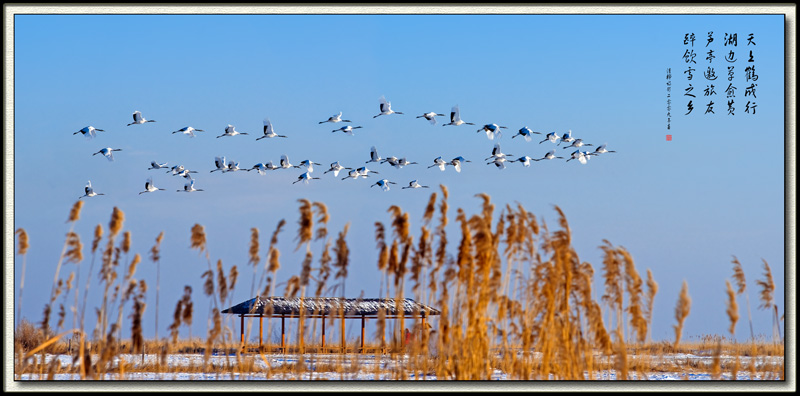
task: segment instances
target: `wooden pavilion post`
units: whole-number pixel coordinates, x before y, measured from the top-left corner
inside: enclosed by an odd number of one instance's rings
[[[385,319],[384,322],[384,327],[381,336],[382,336],[381,341],[381,350],[383,354],[386,346],[385,334],[386,328]]]
[[[324,353],[325,345],[325,315],[323,312],[322,317],[322,346],[321,344],[322,353]]]
[[[343,312],[342,316],[341,325],[341,341],[342,353],[346,353],[346,349],[345,330],[345,316]]]
[[[360,348],[361,348],[360,352],[364,354],[365,336],[365,323],[366,319],[364,314],[362,314],[361,323],[361,343]]]
[[[243,351],[245,347],[244,325],[244,314],[243,314],[241,315],[240,316],[240,337],[241,347]]]
[[[263,350],[263,314],[259,314],[259,350]]]
[[[424,310],[421,314],[421,325],[422,323],[421,330],[421,334],[418,335],[421,344],[420,346],[422,351],[426,351],[429,344],[429,341],[427,336],[428,334],[426,324],[426,316]]]
[[[281,315],[281,353],[285,353],[285,315]]]

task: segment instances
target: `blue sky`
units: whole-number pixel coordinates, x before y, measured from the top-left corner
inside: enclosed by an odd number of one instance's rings
[[[208,311],[200,276],[208,264],[189,247],[190,228],[197,222],[205,227],[211,258],[239,268],[240,276],[233,301],[250,299],[248,252],[251,227],[260,229],[262,259],[271,233],[281,218],[288,222],[280,237],[281,263],[278,282],[299,274],[303,251],[294,252],[299,198],[326,203],[331,217],[328,229],[333,237],[349,222],[350,269],[346,287],[349,297],[378,295],[379,284],[373,222],[389,223],[388,207],[398,205],[412,217],[412,233],[418,236],[422,212],[433,189],[401,190],[412,178],[432,187],[444,184],[450,191],[451,225],[458,207],[471,214],[481,211],[477,193],[487,192],[498,209],[517,202],[556,228],[556,204],[567,214],[577,254],[594,266],[596,299],[602,294],[602,239],[629,249],[642,276],[650,269],[659,285],[654,308],[653,339],[673,339],[674,307],[684,279],[694,302],[684,328],[684,341],[705,334],[727,335],[725,280],[732,276],[731,256],[736,255],[744,265],[756,333],[771,337],[771,315],[756,308],[762,257],[769,263],[777,288],[774,297],[782,313],[784,305],[784,31],[782,15],[434,15],[17,15],[14,19],[14,228],[25,228],[30,237],[22,316],[39,322],[68,226],[63,221],[88,180],[104,195],[87,200],[76,228],[85,246],[81,289],[89,266],[92,229],[98,224],[107,227],[113,206],[125,211],[124,229],[132,232],[132,251],[146,256],[156,237],[163,230],[159,333],[165,336],[174,305],[187,285],[193,285],[196,313]],[[524,125],[536,131],[566,133],[618,152],[594,158],[586,165],[560,160],[536,162],[528,169],[515,162],[502,171],[482,163],[497,141],[505,152],[537,158],[553,148],[566,157],[572,150],[510,137]],[[386,164],[367,166],[397,184],[387,193],[369,186],[380,178],[341,180],[323,172],[333,160],[351,167],[363,166],[373,145],[382,156],[405,157],[420,164],[395,169]],[[237,160],[243,168],[271,159],[275,164],[283,153],[295,164],[307,158],[319,163],[310,184],[291,184],[303,170],[278,170],[263,176],[253,172],[211,173],[215,155]],[[727,115],[723,33],[738,33],[735,115]],[[695,111],[685,117],[684,34],[696,33]],[[148,169],[151,159],[196,170],[196,194],[178,194],[184,179]],[[715,115],[703,115],[707,49],[715,49],[717,74]],[[745,51],[753,50],[757,75],[757,114],[745,114]],[[136,273],[150,285],[144,329],[147,337],[153,336],[155,268],[146,258]],[[431,111],[446,113],[458,103],[463,119],[477,126],[434,126],[415,116]],[[460,173],[427,168],[438,155],[448,160],[460,155],[472,160]],[[353,136],[330,132],[344,124],[317,124],[340,111],[359,128]],[[502,139],[491,141],[476,129],[490,122],[509,127]],[[257,140],[265,117],[270,118],[277,132],[290,138]],[[666,69],[672,68],[672,129],[667,130]],[[404,115],[375,117],[382,94]],[[72,133],[89,124],[106,130],[90,141]],[[122,148],[113,163],[91,154],[104,147]],[[134,109],[157,122],[127,127]],[[187,125],[204,130],[195,138],[169,133]],[[737,336],[749,336],[743,299]],[[149,175],[163,191],[139,195]],[[219,138],[228,123],[249,135]],[[14,257],[15,293],[20,281],[21,259]],[[196,320],[193,334],[205,334],[206,321]],[[705,36],[713,30],[715,41],[705,48]],[[754,33],[756,46],[746,46],[748,33]],[[92,295],[102,292],[93,280]],[[450,238],[452,253],[459,241]]]

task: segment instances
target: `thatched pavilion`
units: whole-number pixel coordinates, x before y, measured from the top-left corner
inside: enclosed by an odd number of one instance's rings
[[[381,299],[371,298],[367,299],[339,298],[308,298],[256,297],[226,309],[220,312],[227,314],[239,315],[241,319],[241,345],[245,346],[244,331],[244,317],[259,317],[259,347],[263,347],[263,317],[281,318],[281,350],[285,352],[285,318],[322,318],[322,348],[325,349],[325,318],[341,318],[341,331],[342,335],[341,346],[343,352],[346,348],[345,341],[345,319],[361,319],[361,351],[364,351],[365,333],[365,326],[367,318],[378,318],[382,310],[386,319],[409,318],[421,318],[422,328],[425,328],[426,318],[433,315],[440,315],[440,311],[407,298],[400,301],[398,309],[398,299]]]

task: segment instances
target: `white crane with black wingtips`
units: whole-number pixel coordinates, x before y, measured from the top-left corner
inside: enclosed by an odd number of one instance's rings
[[[187,135],[188,135],[192,138],[196,136],[193,132],[203,132],[203,130],[197,129],[190,126],[187,126],[171,133],[173,134],[177,133],[181,133]]]
[[[368,177],[368,175],[363,175],[357,170],[351,170],[348,172],[348,176],[347,176],[341,179],[344,180],[349,178],[356,179],[357,179],[361,176],[364,178]]]
[[[337,115],[332,116],[327,119],[329,120],[319,122],[319,124],[327,123],[328,122],[332,123],[345,122],[353,122],[349,120],[345,120],[341,119],[342,114],[341,110]]]
[[[298,180],[294,181],[293,184],[298,183],[296,182],[302,181],[306,184],[308,184],[310,179],[321,179],[317,177],[311,177],[310,174],[310,170],[309,172],[305,172],[298,177]]]
[[[160,164],[155,161],[151,161],[151,167],[147,170],[160,169],[167,168],[167,162]]]
[[[308,172],[313,172],[313,165],[319,165],[319,163],[314,162],[310,160],[306,159],[307,160],[302,160],[297,167],[306,167]]]
[[[370,187],[374,187],[376,185],[378,185],[383,191],[387,191],[390,189],[389,184],[397,184],[394,182],[389,181],[386,179],[382,179],[377,182]]]
[[[385,159],[381,157],[380,157],[375,146],[372,146],[370,150],[370,160],[365,162],[366,163],[375,162],[382,163]]]
[[[518,133],[512,136],[512,139],[518,136],[522,136],[529,143],[532,139],[532,134],[541,134],[541,132],[537,132],[532,130],[526,126],[525,126],[518,131]]]
[[[220,157],[215,157],[215,163],[216,169],[209,171],[211,172],[218,171],[222,171],[224,172],[227,168],[226,162],[226,158],[224,156]]]
[[[520,157],[515,160],[509,160],[509,162],[518,162],[522,163],[525,167],[530,167],[531,163],[529,162],[534,159],[526,155],[521,157]]]
[[[283,154],[280,158],[280,168],[284,169],[295,168],[299,168],[299,166],[293,165],[290,162],[287,155]]]
[[[437,122],[435,118],[437,116],[447,116],[444,114],[440,114],[433,112],[428,112],[416,117],[417,118],[424,118],[428,120],[434,126]]]
[[[268,118],[265,118],[263,122],[264,124],[263,131],[264,135],[256,139],[256,141],[265,138],[271,138],[278,137],[285,138],[288,136],[282,135],[278,135],[274,130],[274,128],[271,122]]]
[[[460,173],[461,171],[461,165],[466,162],[472,162],[469,160],[467,160],[462,157],[463,156],[459,156],[454,158],[448,163],[453,166],[454,166],[455,170]]]
[[[466,122],[461,119],[460,114],[459,106],[455,105],[451,110],[450,117],[450,123],[444,124],[442,125],[445,126],[451,125],[455,126],[464,125],[462,124],[471,125],[476,125],[473,123]]]
[[[351,136],[354,136],[353,130],[356,129],[362,128],[362,126],[354,126],[356,127],[349,125],[331,131],[334,132],[340,131],[345,133]]]
[[[246,171],[257,170],[258,174],[265,175],[267,170],[273,170],[277,168],[272,164],[271,160],[266,163],[259,163],[255,164],[252,168],[248,169],[245,170],[248,170]]]
[[[576,139],[568,146],[566,146],[562,149],[566,149],[571,147],[578,148],[584,146],[594,146],[591,144],[585,143],[584,144],[582,139]]]
[[[80,133],[85,137],[88,139],[92,139],[92,138],[96,137],[96,131],[103,131],[105,130],[94,128],[96,127],[90,126],[86,126],[78,131],[73,133],[73,135]]]
[[[493,160],[499,158],[508,156],[512,156],[514,154],[506,154],[502,153],[501,148],[499,143],[496,143],[492,151],[492,155],[489,157],[485,158],[485,160]]]
[[[380,102],[380,112],[379,114],[374,116],[373,118],[375,118],[379,116],[393,114],[403,114],[402,112],[398,112],[391,109],[391,102],[390,102],[383,96],[381,96],[379,100]]]
[[[448,163],[444,161],[441,156],[439,156],[433,160],[434,164],[430,166],[427,168],[438,167],[441,171],[445,171],[445,167]]]
[[[562,142],[566,143],[570,143],[576,140],[572,136],[572,131],[570,130],[568,130],[568,132],[563,134],[561,138],[561,140],[558,144],[559,146]]]
[[[560,137],[556,132],[551,132],[547,134],[546,135],[545,139],[539,142],[539,144],[549,140],[551,142],[555,143],[559,141]]]
[[[334,172],[334,176],[337,177],[340,171],[346,169],[351,170],[352,168],[342,166],[338,161],[335,162],[331,163],[330,169],[324,172],[323,174],[325,174],[329,172]]]
[[[98,193],[93,190],[91,183],[91,181],[88,181],[85,187],[85,194],[78,199],[80,199],[84,197],[93,197],[99,195],[106,195],[103,193]]]
[[[194,186],[194,180],[190,178],[190,181],[184,185],[184,189],[182,190],[177,190],[177,192],[188,192],[205,191],[202,189],[195,189]]]
[[[502,135],[502,131],[499,130],[508,128],[504,126],[500,126],[496,124],[485,124],[481,129],[477,130],[477,134],[484,130],[488,139],[492,140],[496,137],[499,139]]]
[[[420,188],[429,188],[429,186],[420,185],[417,180],[412,180],[409,184],[408,186],[402,187],[402,189],[411,188],[415,188],[413,189]]]
[[[152,192],[160,190],[166,190],[162,188],[158,188],[153,184],[153,180],[152,176],[147,179],[147,180],[145,184],[145,191],[139,192],[139,195],[144,194],[142,193]]]
[[[242,170],[239,166],[239,162],[233,161],[234,160],[229,160],[226,169],[222,170],[223,173],[228,172],[233,172],[237,171]]]
[[[136,124],[143,124],[149,122],[157,122],[154,120],[147,120],[143,117],[141,112],[136,110],[133,114],[133,120],[135,121],[126,125],[128,126]]]
[[[379,174],[379,172],[370,170],[365,167],[361,167],[356,170],[359,174],[360,175],[364,177],[367,177],[370,172],[377,174]]]
[[[219,138],[225,136],[248,135],[248,133],[240,132],[236,131],[234,126],[229,124],[228,124],[223,135],[217,136],[217,138]]]
[[[96,151],[93,155],[101,154],[105,156],[108,160],[109,161],[114,161],[113,152],[114,151],[122,151],[122,149],[116,149],[108,147],[107,148],[103,148],[97,152]]]
[[[605,153],[616,153],[616,151],[608,150],[606,148],[607,144],[604,143],[596,148],[595,151],[590,154],[595,155],[597,155]]]
[[[546,160],[550,160],[555,158],[562,159],[563,159],[563,157],[557,156],[555,156],[556,149],[552,149],[541,158],[536,159],[532,159],[535,161]]]

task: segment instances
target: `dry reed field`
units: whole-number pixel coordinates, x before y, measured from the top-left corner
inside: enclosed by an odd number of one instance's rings
[[[197,223],[190,231],[191,249],[205,259],[201,297],[210,301],[208,317],[199,318],[193,307],[196,294],[188,285],[179,301],[158,302],[159,288],[137,279],[137,267],[146,259],[158,265],[163,231],[146,255],[130,251],[132,234],[124,230],[125,212],[115,207],[107,226],[97,225],[88,247],[74,230],[84,201],[76,201],[70,213],[63,253],[56,266],[50,298],[40,322],[18,321],[14,335],[14,380],[287,380],[291,379],[392,380],[534,380],[751,379],[785,381],[784,336],[737,342],[733,331],[743,309],[752,323],[747,281],[738,258],[732,258],[733,272],[725,293],[729,332],[696,340],[683,340],[683,324],[692,311],[691,287],[684,281],[674,311],[674,340],[655,342],[651,340],[654,301],[660,288],[649,269],[637,268],[629,251],[604,239],[602,264],[583,262],[575,251],[566,214],[557,206],[558,225],[552,229],[521,205],[504,207],[498,212],[488,195],[479,193],[479,212],[470,215],[459,207],[454,214],[448,205],[448,189],[443,185],[429,198],[417,235],[412,234],[411,216],[397,205],[387,208],[392,222],[373,224],[383,298],[401,300],[407,297],[442,311],[414,341],[403,343],[403,330],[418,325],[417,320],[379,316],[362,352],[356,339],[347,339],[347,350],[323,350],[319,344],[321,321],[300,317],[287,351],[279,351],[271,325],[267,327],[266,345],[240,345],[238,318],[220,312],[238,302],[231,299],[234,289],[249,286],[251,296],[315,297],[345,294],[344,284],[349,268],[348,224],[341,231],[328,231],[329,214],[324,203],[300,199],[296,249],[306,250],[299,272],[281,284],[275,280],[282,265],[276,245],[288,221],[280,220],[272,232],[262,259],[258,228],[251,228],[248,268],[227,267],[208,252],[204,227]],[[777,330],[783,317],[773,299],[775,287],[768,262],[763,262],[763,276],[756,281],[758,308],[770,312]],[[170,332],[164,338],[145,339],[142,333],[144,310],[173,308],[172,323],[160,326]],[[26,251],[30,248],[25,230],[18,227],[16,253],[23,273],[16,304],[22,305]],[[179,330],[198,320],[209,320],[207,334],[178,338]],[[88,305],[86,297],[95,275],[101,278],[102,300]],[[444,231],[451,220],[459,226],[459,235],[449,235]],[[65,319],[71,314],[80,328],[66,328]],[[596,275],[602,280],[603,290],[591,290]],[[69,275],[61,273],[65,263],[76,263]],[[96,317],[95,326],[84,328],[85,319]],[[122,328],[130,329],[130,338],[122,339]],[[335,328],[336,314],[325,319]],[[254,330],[251,320],[245,330],[249,336]],[[746,307],[738,306],[743,295]]]

